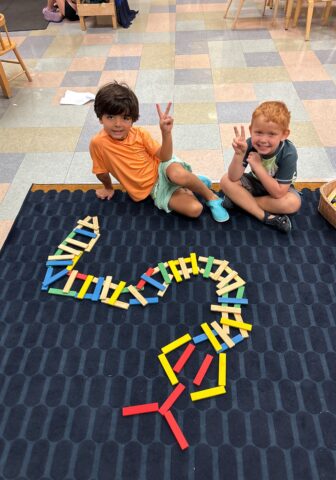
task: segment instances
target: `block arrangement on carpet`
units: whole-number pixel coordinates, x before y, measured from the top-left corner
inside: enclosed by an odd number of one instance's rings
[[[292,218],[293,230],[287,237],[237,210],[226,224],[214,223],[207,209],[197,221],[157,211],[149,200],[136,204],[120,191],[110,203],[97,200],[94,191],[30,192],[0,255],[0,276],[3,286],[0,293],[1,322],[0,356],[2,368],[0,383],[1,478],[109,479],[223,479],[293,479],[297,480],[334,479],[336,475],[336,413],[335,400],[336,361],[335,292],[336,265],[335,231],[317,212],[318,193],[304,190],[302,211]],[[165,423],[159,413],[122,416],[123,406],[157,403],[160,409],[174,389],[157,359],[162,347],[187,334],[194,338],[202,332],[200,324],[211,324],[219,315],[209,307],[218,301],[215,284],[199,275],[185,282],[174,282],[157,304],[120,309],[102,303],[49,294],[41,289],[46,269],[46,260],[73,228],[78,218],[98,216],[101,236],[93,249],[80,258],[80,272],[102,278],[109,275],[135,285],[149,267],[196,252],[199,256],[223,259],[246,281],[245,292],[244,322],[254,325],[251,336],[227,351],[226,394],[193,402],[189,395],[195,388],[193,381],[197,375],[204,389],[214,387],[218,379],[218,358],[210,360],[216,353],[209,342],[198,343],[178,377],[185,387],[176,392],[170,416]],[[168,424],[175,418],[190,446],[185,451],[179,448]],[[169,353],[169,359],[174,366],[186,344]],[[208,362],[201,375],[198,370],[206,357]]]

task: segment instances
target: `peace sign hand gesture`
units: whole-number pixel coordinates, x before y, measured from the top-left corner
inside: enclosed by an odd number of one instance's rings
[[[162,134],[166,134],[171,133],[173,126],[173,122],[174,122],[173,118],[169,115],[170,107],[171,109],[172,102],[169,102],[164,113],[162,111],[159,104],[156,104],[156,108],[158,113],[159,119],[159,123]]]
[[[235,152],[235,154],[240,155],[240,156],[245,154],[247,150],[247,145],[244,126],[241,126],[241,130],[240,135],[238,129],[235,125],[234,130],[235,134],[235,138],[233,140],[232,146]]]

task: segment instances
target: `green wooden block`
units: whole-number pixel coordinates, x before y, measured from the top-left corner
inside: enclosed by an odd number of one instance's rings
[[[207,262],[206,266],[204,270],[203,277],[205,278],[209,278],[214,260],[214,258],[213,256],[209,256]]]
[[[164,264],[165,263],[160,262],[159,264],[158,262],[158,267],[164,280],[167,284],[169,284],[171,283],[171,279],[170,278],[167,270]]]
[[[67,296],[72,297],[76,297],[78,292],[74,291],[65,292],[61,289],[53,288],[49,288],[48,293],[56,295]]]

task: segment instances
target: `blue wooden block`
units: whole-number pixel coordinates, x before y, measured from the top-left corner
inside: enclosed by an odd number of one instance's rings
[[[50,267],[65,266],[72,265],[72,260],[55,260],[51,261],[47,261],[45,266]]]
[[[218,301],[219,303],[232,304],[248,304],[248,299],[246,298],[241,298],[223,297],[218,297]]]
[[[200,343],[204,341],[208,340],[207,334],[203,333],[197,336],[193,337],[193,342],[196,344]],[[213,330],[212,329],[212,333],[216,336],[218,335],[217,331]]]
[[[150,277],[145,274],[143,274],[142,276],[141,274],[141,279],[142,279],[156,288],[162,291],[164,291],[166,287],[164,285]]]
[[[96,238],[97,236],[97,234],[93,232],[88,231],[83,229],[79,229],[79,228],[74,230],[75,233],[79,234],[92,238]]]
[[[44,280],[43,281],[43,287],[49,286],[52,282],[53,283],[64,276],[65,276],[70,272],[66,269],[61,270],[61,271],[54,275],[50,274],[48,276],[48,272],[47,273]],[[52,267],[48,267],[48,270],[51,269],[52,269]]]
[[[103,287],[105,277],[99,277],[93,293],[91,295],[91,300],[94,301],[98,301],[100,297],[101,291]]]
[[[159,303],[159,298],[157,297],[145,297],[146,301],[147,299],[148,304],[154,304]],[[141,305],[141,303],[136,299],[130,299],[129,302],[130,305]]]
[[[234,337],[232,337],[232,340],[235,344],[236,345],[242,341],[244,340],[244,336],[243,338],[241,334],[239,334]],[[216,353],[221,353],[227,350],[228,350],[229,347],[224,343],[222,345],[222,349]]]

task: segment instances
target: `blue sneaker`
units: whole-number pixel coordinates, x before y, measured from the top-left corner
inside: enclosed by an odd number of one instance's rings
[[[202,175],[198,175],[198,177],[202,182],[203,183],[210,189],[212,188],[212,184],[211,180],[207,177]]]
[[[215,200],[211,200],[207,202],[206,203],[206,204],[210,209],[212,216],[213,217],[215,221],[220,222],[220,223],[228,221],[230,217],[227,211],[222,205],[222,200],[223,199],[219,198]]]

